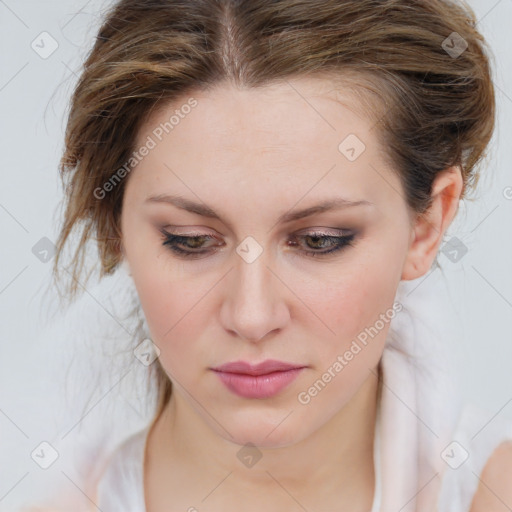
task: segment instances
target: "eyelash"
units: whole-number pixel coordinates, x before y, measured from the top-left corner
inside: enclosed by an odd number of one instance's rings
[[[180,257],[189,258],[197,257],[212,252],[211,250],[195,251],[184,250],[177,245],[183,244],[190,240],[196,240],[201,239],[214,240],[214,237],[207,235],[186,236],[180,235],[176,235],[169,233],[164,230],[160,230],[165,240],[162,245],[166,246],[174,253]],[[347,247],[354,245],[355,234],[351,234],[342,236],[337,236],[327,235],[321,232],[313,232],[300,236],[296,236],[292,239],[301,238],[317,238],[335,243],[334,248],[327,251],[302,251],[307,255],[313,257],[323,257],[341,251]]]

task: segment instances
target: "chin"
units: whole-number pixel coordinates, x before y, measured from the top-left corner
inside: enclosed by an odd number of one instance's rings
[[[281,413],[278,418],[267,421],[263,421],[261,417],[261,413],[253,415],[248,415],[243,418],[238,417],[227,423],[226,427],[231,436],[223,430],[218,431],[218,425],[216,428],[219,434],[228,441],[238,445],[243,446],[249,443],[261,448],[280,448],[296,444],[309,435],[303,430],[304,426],[302,424],[302,430],[298,431],[295,424],[290,421],[293,413],[288,418],[283,421],[288,415],[290,411]],[[229,425],[236,426],[236,428],[229,427]],[[292,422],[297,422],[296,417]]]

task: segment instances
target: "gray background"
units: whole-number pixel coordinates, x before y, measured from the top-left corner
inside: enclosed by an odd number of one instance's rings
[[[57,166],[62,147],[67,103],[83,58],[92,41],[101,11],[109,3],[98,1],[0,1],[0,111],[2,115],[0,139],[0,229],[2,243],[0,267],[1,354],[0,369],[0,510],[11,510],[28,498],[46,493],[56,481],[78,494],[80,477],[76,461],[86,464],[93,454],[92,447],[109,447],[149,419],[140,384],[132,385],[144,373],[133,370],[129,379],[115,355],[116,339],[122,339],[125,330],[116,310],[120,303],[109,298],[119,285],[115,278],[89,287],[77,305],[63,317],[56,309],[52,290],[47,291],[52,265],[37,258],[32,249],[44,237],[56,240],[61,192]],[[512,205],[511,134],[512,104],[512,63],[509,51],[512,0],[471,0],[479,19],[478,26],[493,49],[498,112],[497,129],[483,173],[477,200],[465,203],[449,233],[467,245],[468,252],[459,262],[452,262],[442,252],[439,257],[458,307],[458,315],[446,317],[445,322],[458,326],[461,341],[456,344],[458,367],[465,399],[490,410],[489,422],[495,417],[512,418],[512,232]],[[60,462],[43,471],[29,456],[43,439],[59,447]],[[48,32],[59,46],[45,59],[30,46],[42,32]],[[111,362],[111,373],[104,379],[100,358],[106,356]],[[94,354],[101,341],[103,356]],[[49,37],[45,49],[51,48]]]

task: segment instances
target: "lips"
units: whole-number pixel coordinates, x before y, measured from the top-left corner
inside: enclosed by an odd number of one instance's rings
[[[225,364],[212,369],[218,376],[221,382],[233,393],[243,398],[262,399],[269,398],[276,395],[291,383],[306,366],[274,360],[267,360],[263,362],[255,365],[242,361],[237,361]]]
[[[305,367],[303,365],[299,365],[276,360],[266,360],[258,364],[254,365],[244,361],[238,361],[227,363],[217,367],[213,368],[214,371],[218,371],[230,373],[242,374],[258,376],[259,375],[263,375],[275,372],[292,370]]]

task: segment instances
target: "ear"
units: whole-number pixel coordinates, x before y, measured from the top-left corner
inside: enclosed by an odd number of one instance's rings
[[[411,234],[411,241],[402,272],[402,280],[412,280],[422,276],[429,271],[437,253],[445,232],[453,220],[458,210],[460,197],[463,189],[463,181],[459,165],[447,169],[438,174],[432,186],[432,203],[430,209],[416,217]]]

